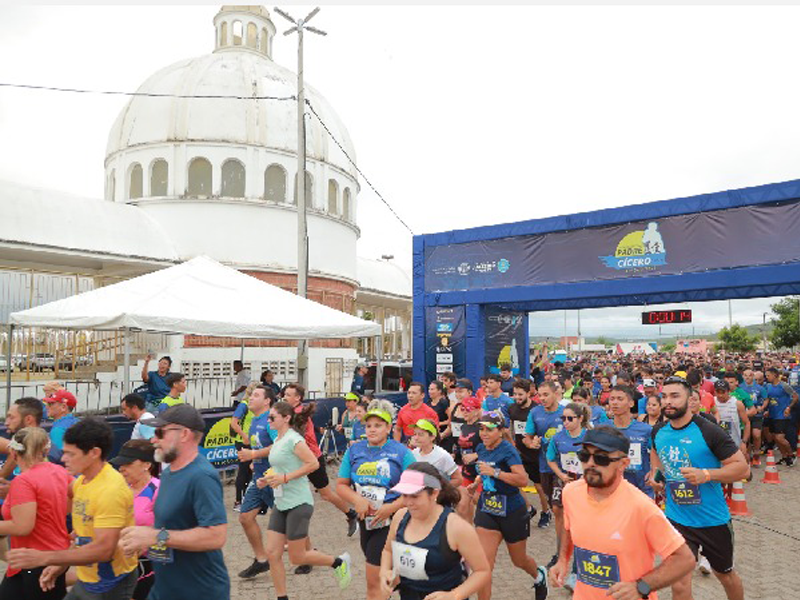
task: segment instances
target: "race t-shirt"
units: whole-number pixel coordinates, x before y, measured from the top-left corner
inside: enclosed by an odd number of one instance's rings
[[[366,438],[366,432],[365,423],[359,420],[353,420],[352,424],[350,440],[353,441],[357,441]]]
[[[227,523],[222,487],[218,472],[201,453],[192,462],[175,472],[169,467],[162,474],[161,483],[154,510],[155,518],[154,526],[158,529],[185,530],[200,527],[210,527]],[[153,562],[155,581],[148,600],[171,600],[177,598],[200,598],[214,600],[228,600],[230,596],[230,581],[221,550],[194,552],[171,549],[172,562]]]
[[[424,455],[419,448],[413,448],[412,453],[415,461],[427,462],[437,468],[444,478],[449,479],[458,468],[452,456],[445,450],[438,446],[434,445],[430,453]]]
[[[66,430],[79,420],[74,414],[69,413],[54,421],[50,430],[49,435],[51,442],[51,447],[47,458],[52,462],[60,463],[63,452],[63,440]]]
[[[27,536],[10,536],[10,549],[27,548],[46,551],[63,550],[70,546],[70,538],[66,528],[67,503],[68,491],[72,478],[63,467],[47,462],[42,462],[14,477],[9,487],[8,494],[2,507],[2,517],[6,522],[12,519],[11,508],[32,502],[36,502],[36,518],[33,530]],[[17,574],[21,570],[8,567],[6,572],[9,577]]]
[[[765,398],[764,387],[754,382],[755,383],[749,384],[744,383],[739,386],[742,390],[749,394],[754,406],[759,407],[762,405]]]
[[[652,498],[654,497],[654,490],[649,486],[645,484],[645,477],[650,471],[651,464],[650,457],[650,452],[652,441],[652,428],[649,424],[633,419],[627,428],[616,428],[629,439],[630,444],[629,455],[630,463],[624,474],[625,479]]]
[[[82,474],[73,482],[72,523],[77,545],[81,546],[93,542],[95,535],[95,529],[121,529],[135,524],[133,508],[133,496],[122,475],[106,462],[99,473],[88,483]],[[126,556],[120,547],[116,547],[111,561],[77,566],[77,577],[91,593],[102,594],[114,588],[123,578],[138,566],[138,558]]]
[[[730,520],[730,513],[724,497],[721,483],[713,481],[694,486],[688,483],[680,472],[680,468],[689,467],[704,469],[719,469],[722,463],[740,450],[732,439],[719,425],[695,415],[687,425],[676,430],[670,422],[659,423],[653,430],[652,436],[654,448],[661,463],[666,481],[666,515],[670,520],[688,527],[702,528],[727,524]]]
[[[357,491],[364,487],[381,488],[382,502],[394,501],[400,494],[389,490],[399,482],[402,471],[415,461],[413,454],[406,446],[392,439],[388,439],[382,446],[371,446],[367,440],[358,441],[345,452],[339,472],[339,478],[349,479]]]
[[[591,405],[591,418],[590,420],[593,427],[609,422],[610,420],[605,411],[604,408],[598,405]]]
[[[273,440],[269,425],[269,411],[265,410],[261,415],[252,418],[248,432],[251,450],[258,450],[272,446]],[[270,467],[270,462],[267,456],[262,458],[257,458],[253,460],[253,473],[256,478],[261,478]]]
[[[161,481],[157,478],[151,478],[147,485],[134,497],[134,516],[136,525],[143,526],[153,526],[155,517],[154,514],[154,507]]]
[[[516,510],[526,503],[518,487],[510,485],[495,477],[482,475],[483,488],[478,503],[477,509],[500,516],[504,516]],[[512,444],[505,440],[501,440],[497,447],[490,450],[482,443],[477,446],[478,461],[487,463],[492,467],[504,472],[511,472],[511,466],[522,464],[520,456]]]
[[[547,460],[558,464],[561,471],[576,478],[583,474],[582,465],[578,459],[577,454],[582,448],[582,443],[586,433],[585,429],[581,428],[574,438],[567,429],[563,429],[556,433],[550,441],[547,450]]]
[[[488,395],[482,400],[482,411],[485,413],[500,411],[504,417],[506,427],[510,427],[509,407],[515,403],[506,393],[502,393],[497,397],[495,397]]]
[[[477,476],[477,470],[474,462],[468,464],[464,462],[463,455],[475,453],[477,447],[481,442],[479,433],[481,427],[476,423],[471,423],[464,422],[461,426],[457,445],[454,449],[456,450],[456,462],[462,465],[462,475],[470,481],[474,481]]]
[[[553,436],[562,428],[562,423],[560,418],[563,413],[563,407],[559,406],[553,411],[547,411],[543,405],[535,406],[530,412],[526,426],[525,433],[532,436],[537,435],[541,437],[541,450],[539,454],[539,463],[540,473],[553,473],[547,462],[546,454],[548,445]]]
[[[516,448],[521,456],[523,463],[534,464],[538,465],[539,450],[526,447],[523,441],[528,417],[535,404],[531,403],[528,407],[523,407],[516,403],[509,406],[509,416],[511,420],[511,429]]]
[[[785,410],[791,404],[793,392],[792,388],[784,382],[776,384],[767,384],[764,391],[766,398],[767,405],[769,413],[769,418],[773,420],[784,420],[790,418],[785,415]]]
[[[304,440],[316,458],[321,457],[321,451],[318,444],[315,428],[311,418],[309,418],[306,423],[304,434]],[[302,410],[302,405],[298,405],[295,409],[295,413],[300,413]]]
[[[439,418],[435,410],[426,404],[422,403],[415,408],[408,404],[402,407],[399,412],[397,418],[397,424],[402,430],[403,436],[410,437],[414,435],[414,424],[421,419],[428,419],[438,427],[439,422]]]

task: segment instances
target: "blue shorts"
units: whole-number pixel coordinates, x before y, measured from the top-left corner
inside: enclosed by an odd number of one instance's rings
[[[256,485],[256,481],[254,478],[248,486],[242,499],[241,509],[241,513],[245,513],[264,508],[272,508],[274,504],[273,488],[267,486],[261,489]]]

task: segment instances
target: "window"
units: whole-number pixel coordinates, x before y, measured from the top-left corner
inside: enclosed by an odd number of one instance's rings
[[[336,181],[331,178],[328,183],[328,212],[332,215],[338,215],[338,185]]]
[[[220,38],[219,43],[220,47],[226,46],[228,42],[228,26],[227,22],[223,21],[220,28]]]
[[[115,171],[116,170],[112,169],[110,174],[109,183],[109,188],[107,197],[112,201],[115,201],[115,194],[116,182]]]
[[[264,199],[272,202],[281,203],[286,202],[286,172],[280,165],[272,164],[266,169],[264,177]]]
[[[343,211],[342,215],[344,219],[349,220],[353,220],[353,217],[351,213],[352,208],[351,205],[351,194],[350,189],[346,187],[343,193]]]
[[[233,43],[234,46],[238,46],[242,45],[243,33],[243,27],[242,22],[237,20],[232,23]]]
[[[245,167],[241,162],[235,159],[227,159],[222,166],[222,177],[221,196],[225,197],[240,198],[245,198]]]
[[[131,167],[129,179],[129,193],[128,195],[129,199],[137,199],[143,197],[143,174],[141,166],[139,163],[134,163]]]
[[[312,202],[313,194],[313,181],[310,173],[306,170],[305,177],[305,198],[306,208],[311,208],[313,204]],[[293,204],[297,205],[297,201],[298,197],[297,195],[298,181],[297,174],[295,174],[295,181],[293,199]]]
[[[257,26],[253,23],[248,23],[247,28],[247,36],[246,45],[253,49],[257,49],[257,37],[258,31]]]
[[[262,28],[261,32],[260,47],[260,51],[265,54],[269,55],[268,44],[269,40],[268,36],[268,32],[266,28]]]
[[[187,192],[189,196],[200,197],[209,197],[212,193],[212,169],[211,164],[207,159],[200,157],[196,157],[190,162],[188,172],[188,181]]]
[[[151,164],[150,183],[150,196],[157,197],[166,196],[168,192],[168,163],[163,159],[157,159]]]

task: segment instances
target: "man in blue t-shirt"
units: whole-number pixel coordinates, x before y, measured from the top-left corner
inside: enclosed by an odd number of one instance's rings
[[[53,423],[49,435],[51,443],[51,447],[47,457],[49,461],[57,464],[62,464],[61,458],[63,453],[63,440],[65,431],[79,420],[72,412],[77,404],[76,398],[72,393],[62,388],[57,390],[51,395],[43,399],[47,407],[48,417],[52,419]]]
[[[487,393],[482,403],[482,409],[484,413],[492,412],[500,410],[504,418],[506,428],[510,427],[509,407],[515,402],[502,390],[502,379],[500,375],[494,374],[490,374],[486,376],[486,387]]]
[[[625,386],[618,385],[613,387],[609,397],[609,407],[613,417],[613,426],[627,437],[630,443],[629,450],[629,464],[624,473],[624,478],[650,497],[654,499],[654,492],[647,479],[650,472],[650,455],[652,427],[646,423],[634,419],[631,410],[634,402],[632,390]]]
[[[662,390],[662,407],[667,421],[656,426],[653,430],[652,468],[651,481],[664,481],[663,487],[666,498],[666,516],[682,535],[697,559],[700,546],[730,600],[744,599],[743,585],[733,566],[733,533],[730,514],[721,485],[744,479],[750,474],[747,461],[732,438],[717,424],[692,414],[689,408],[690,384],[682,377],[670,377],[665,380]],[[691,573],[673,585],[673,595],[682,598],[691,597]]]
[[[179,404],[164,411],[160,416],[143,423],[156,428],[155,459],[168,464],[162,475],[158,496],[154,507],[155,527],[135,526],[122,529],[119,542],[126,554],[140,554],[146,550],[153,565],[155,581],[148,600],[176,600],[183,599],[230,600],[230,583],[222,552],[227,532],[227,520],[219,474],[204,456],[199,454],[198,445],[202,440],[205,424],[200,412],[188,404]]]
[[[252,390],[247,405],[253,416],[250,422],[248,431],[244,432],[249,443],[249,448],[245,447],[238,451],[238,458],[243,463],[252,461],[253,477],[246,490],[241,503],[239,521],[254,552],[254,559],[251,565],[239,573],[239,577],[249,579],[269,570],[269,564],[260,529],[256,520],[258,514],[265,512],[274,505],[273,489],[268,486],[260,489],[256,484],[256,480],[265,475],[270,466],[268,458],[273,440],[269,424],[270,393],[266,387],[259,385]]]
[[[539,465],[541,485],[551,507],[551,511],[547,513],[547,520],[540,519],[539,527],[543,528],[548,526],[550,521],[550,512],[555,518],[557,539],[560,543],[560,533],[563,529],[563,509],[553,505],[553,493],[555,489],[555,475],[547,463],[547,448],[550,441],[553,437],[563,426],[561,419],[563,408],[559,403],[558,387],[552,382],[543,382],[538,389],[538,393],[541,405],[535,407],[530,411],[525,428],[525,435],[523,442],[527,447],[540,450],[539,455]],[[558,547],[554,560],[550,559],[554,565],[558,557]]]
[[[787,438],[791,424],[790,418],[792,409],[798,402],[798,394],[786,383],[781,381],[778,369],[770,366],[765,373],[767,381],[764,392],[768,415],[768,421],[764,423],[765,436],[768,442],[774,440],[783,457],[777,462],[793,467],[796,459]]]

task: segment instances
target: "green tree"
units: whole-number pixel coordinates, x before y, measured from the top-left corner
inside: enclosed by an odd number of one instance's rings
[[[771,341],[776,348],[787,348],[800,344],[800,320],[798,316],[798,305],[800,298],[784,298],[775,304],[771,305],[771,309],[775,316],[772,320],[773,329],[770,337]]]
[[[674,352],[676,348],[676,344],[674,342],[670,342],[659,346],[659,351],[669,353]]]
[[[612,345],[612,341],[608,338],[604,336],[599,336],[596,340],[596,344],[601,344],[605,346],[609,346]]]
[[[754,350],[758,341],[758,337],[749,333],[747,329],[738,324],[733,324],[732,326],[723,328],[716,336],[720,342],[719,347],[725,350],[735,352],[749,352]]]

